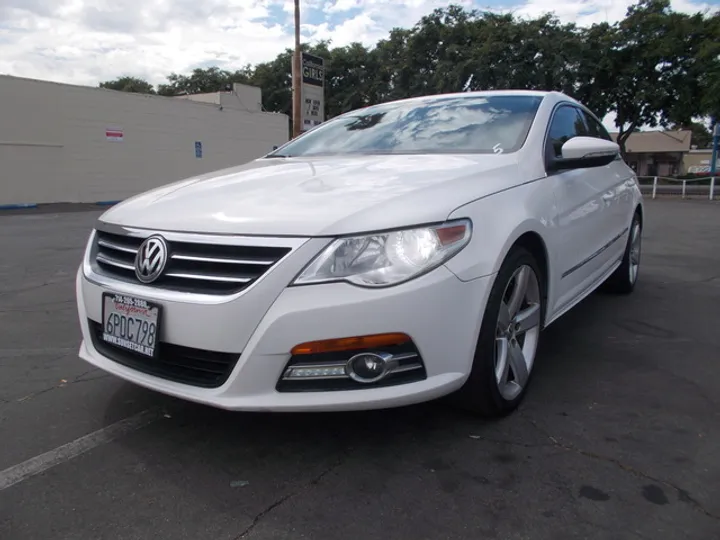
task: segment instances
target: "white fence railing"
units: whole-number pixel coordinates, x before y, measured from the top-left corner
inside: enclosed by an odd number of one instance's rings
[[[694,182],[707,181],[709,177],[704,177],[693,179],[680,179],[656,176],[637,176],[638,180],[645,179],[652,179],[652,199],[655,199],[658,191],[675,194],[679,188],[683,200],[688,194],[688,189],[694,193],[704,193],[706,185],[693,185]],[[714,200],[716,177],[714,176],[709,178],[710,182],[709,186],[708,195],[709,200]],[[675,184],[662,184],[658,185],[658,179]],[[641,183],[641,187],[649,188],[649,185]]]

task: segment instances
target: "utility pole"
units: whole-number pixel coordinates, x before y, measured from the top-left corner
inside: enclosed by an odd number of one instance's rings
[[[302,124],[302,119],[301,108],[302,104],[301,87],[302,76],[300,38],[300,0],[294,0],[295,37],[295,48],[293,60],[292,80],[293,110],[293,138],[301,134]]]
[[[713,135],[712,154],[710,166],[710,172],[711,176],[715,176],[717,172],[716,165],[718,157],[718,149],[720,146],[720,119],[717,119],[714,126]]]

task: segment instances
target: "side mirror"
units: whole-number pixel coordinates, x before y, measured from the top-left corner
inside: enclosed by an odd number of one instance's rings
[[[570,139],[564,143],[561,150],[562,158],[553,158],[549,165],[552,170],[563,170],[581,168],[589,168],[607,165],[616,159],[619,153],[619,146],[617,143],[603,139],[591,137],[578,136]]]

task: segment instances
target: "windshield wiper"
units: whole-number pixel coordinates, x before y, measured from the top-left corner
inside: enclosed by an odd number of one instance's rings
[[[286,158],[291,157],[291,156],[284,154],[272,154],[270,155],[266,155],[265,157],[266,159],[273,158]]]

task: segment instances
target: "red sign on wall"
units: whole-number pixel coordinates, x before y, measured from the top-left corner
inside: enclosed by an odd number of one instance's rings
[[[106,128],[106,140],[111,141],[123,141],[124,137],[124,133],[122,129],[118,128]]]

